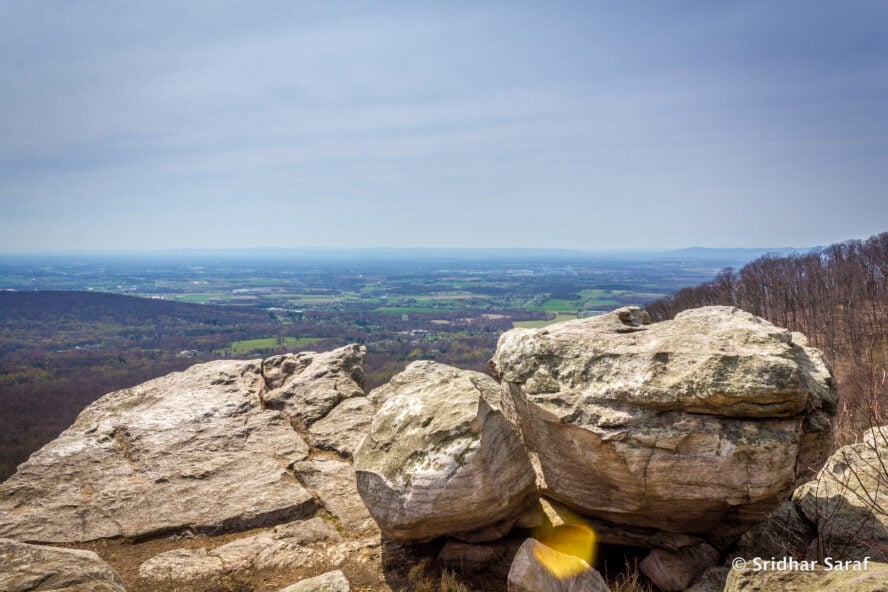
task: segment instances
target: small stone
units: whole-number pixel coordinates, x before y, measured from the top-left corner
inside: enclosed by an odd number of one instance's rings
[[[280,592],[350,592],[350,584],[341,571],[336,571],[328,572],[319,576],[304,580],[280,590]]]
[[[599,572],[580,559],[560,553],[529,537],[521,546],[515,556],[508,575],[508,592],[611,592]],[[575,563],[582,564],[582,571],[573,575],[558,577],[537,559],[537,555],[541,549],[549,557],[561,560],[565,563]]]
[[[661,549],[653,549],[639,565],[641,571],[663,592],[681,592],[687,589],[707,568],[715,566],[719,559],[719,553],[705,542],[676,551]]]

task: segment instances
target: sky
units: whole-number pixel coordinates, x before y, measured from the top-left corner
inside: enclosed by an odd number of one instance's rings
[[[537,247],[592,249],[815,246],[888,231],[888,1],[458,2],[90,1],[0,1],[0,250],[141,249],[281,247]]]

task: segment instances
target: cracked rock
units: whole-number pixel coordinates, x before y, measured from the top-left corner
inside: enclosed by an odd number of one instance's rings
[[[360,365],[364,348],[349,346],[324,354],[305,353],[259,361],[217,361],[199,365],[103,397],[86,408],[70,428],[30,457],[0,488],[0,535],[28,542],[70,543],[117,537],[139,538],[179,530],[214,533],[268,526],[307,517],[317,508],[312,494],[299,483],[289,468],[308,457],[309,446],[290,424],[293,416],[321,418],[343,398],[362,394]],[[313,403],[321,400],[332,403],[318,407]]]

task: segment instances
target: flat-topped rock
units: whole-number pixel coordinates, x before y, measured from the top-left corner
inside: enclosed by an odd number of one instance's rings
[[[800,474],[819,467],[827,456],[837,396],[829,369],[820,352],[805,345],[805,340],[750,314],[730,307],[707,307],[683,312],[671,321],[649,324],[643,310],[630,307],[597,317],[565,322],[538,329],[515,329],[502,335],[490,366],[502,380],[502,410],[519,431],[531,457],[542,493],[587,515],[611,523],[697,534],[740,534],[789,495]]]

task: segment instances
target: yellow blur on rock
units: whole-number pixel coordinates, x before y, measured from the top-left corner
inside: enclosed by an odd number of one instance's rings
[[[554,576],[559,579],[571,577],[590,569],[595,559],[597,537],[593,529],[578,515],[560,504],[542,499],[541,508],[546,517],[544,524],[535,530],[534,537],[539,543],[533,546],[534,557]]]

